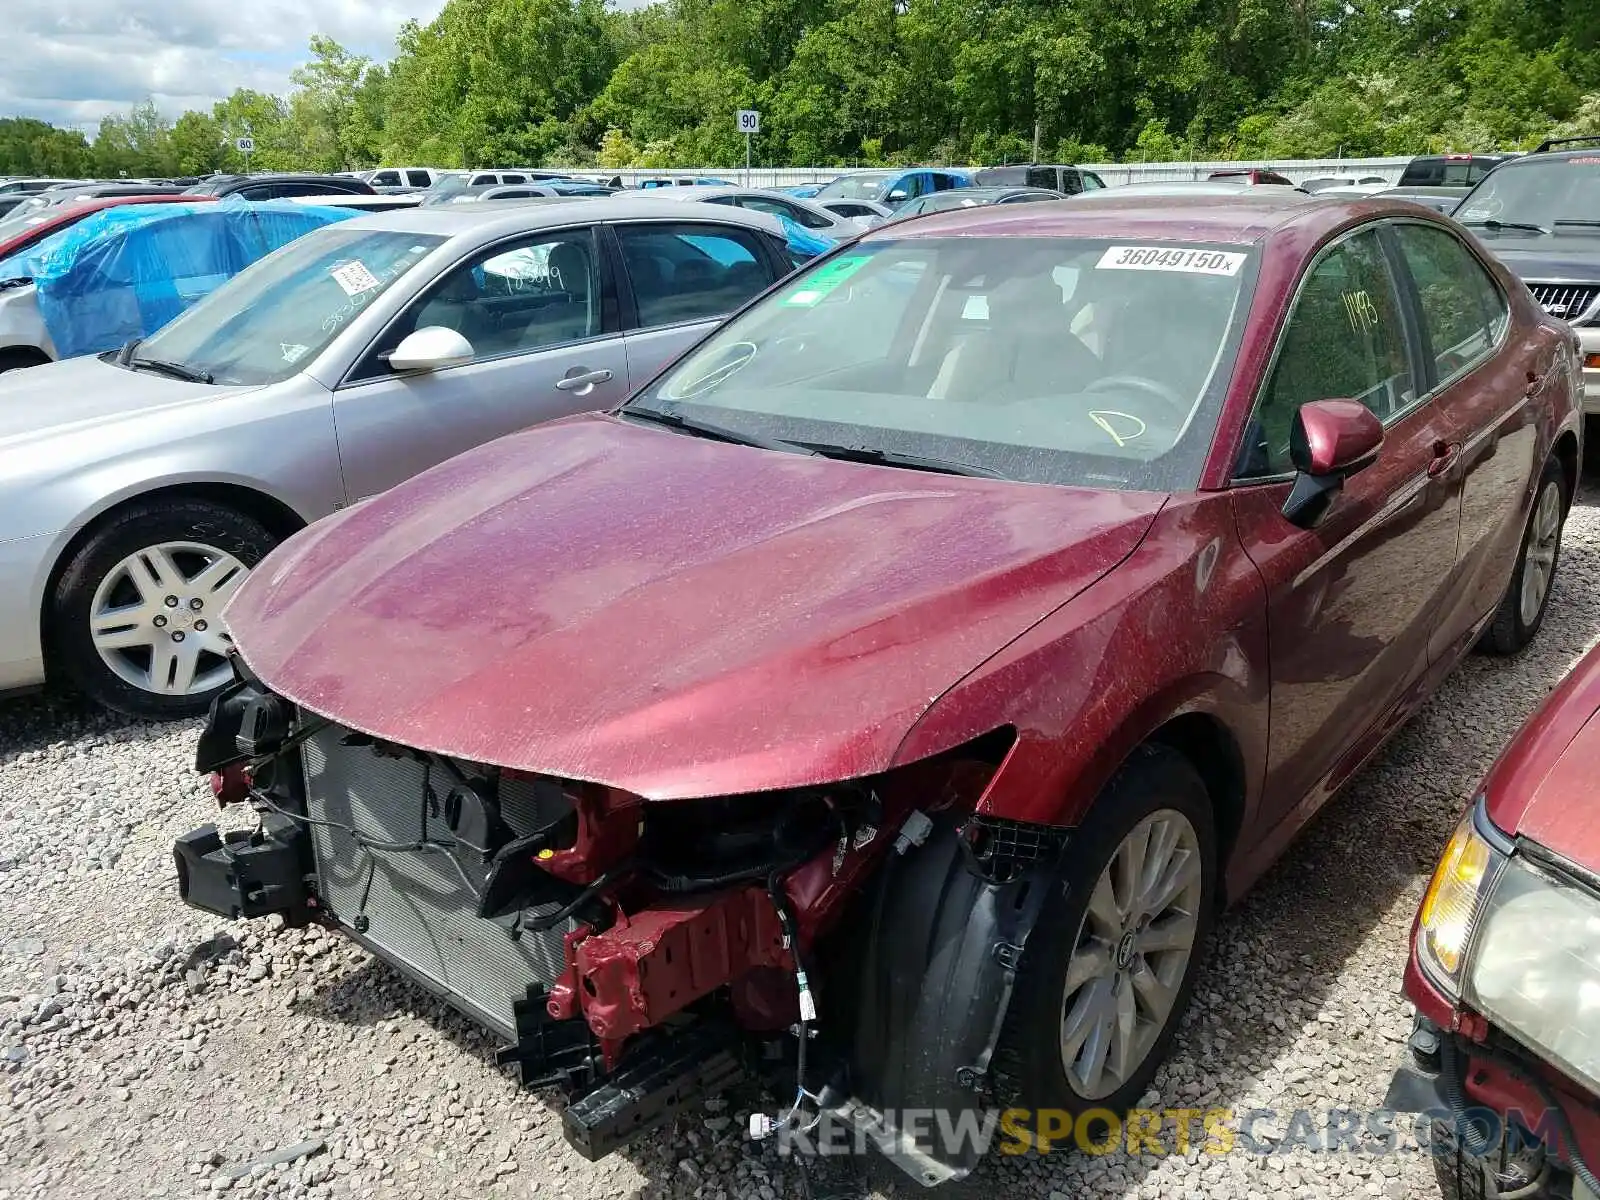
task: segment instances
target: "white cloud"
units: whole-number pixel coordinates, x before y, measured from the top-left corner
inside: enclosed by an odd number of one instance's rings
[[[279,92],[287,91],[289,71],[305,58],[307,41],[314,32],[328,34],[353,50],[383,60],[394,54],[394,36],[405,19],[430,20],[445,0],[250,0],[238,5],[215,0],[1,0],[6,35],[0,41],[0,116],[25,115],[91,129],[103,114],[123,112],[149,94],[168,115],[208,104],[240,87]]]

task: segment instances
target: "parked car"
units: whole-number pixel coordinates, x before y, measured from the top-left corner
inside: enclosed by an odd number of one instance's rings
[[[892,216],[895,210],[888,206],[873,201],[832,199],[819,197],[812,202],[837,216],[853,220],[864,227],[870,227]]]
[[[1251,196],[1266,196],[1299,201],[1311,200],[1311,194],[1294,185],[1252,184],[1242,178],[1229,178],[1190,181],[1180,180],[1140,182],[1122,185],[1107,190],[1108,195],[1136,201],[1155,196],[1179,197],[1228,196],[1247,199]],[[1086,193],[1072,199],[1077,200],[1098,197],[1099,193]]]
[[[1600,1054],[1595,1007],[1600,988],[1600,843],[1594,777],[1600,754],[1600,651],[1591,651],[1547,699],[1502,752],[1448,844],[1420,905],[1405,972],[1405,994],[1417,1006],[1409,1062],[1398,1072],[1387,1102],[1399,1110],[1445,1114],[1435,1127],[1435,1165],[1442,1194],[1450,1200],[1508,1196],[1571,1197],[1588,1200],[1600,1194]],[[1546,491],[1536,507],[1544,568],[1553,570],[1559,552],[1554,503]]]
[[[928,213],[1001,204],[1014,204],[1066,199],[1065,193],[1040,188],[1020,187],[974,187],[921,196],[900,206],[891,219],[897,221]]]
[[[673,207],[642,201],[396,211],[360,217],[308,235],[239,275],[160,331],[117,353],[42,366],[0,378],[0,690],[37,684],[50,668],[113,708],[147,717],[201,713],[228,676],[219,605],[273,544],[299,527],[483,441],[563,413],[609,405],[791,267],[779,224],[762,214],[716,206]]]
[[[43,178],[14,178],[0,182],[0,197],[14,197],[34,194],[57,187],[89,183],[94,181],[77,179]]]
[[[386,167],[363,173],[360,177],[378,192],[420,191],[432,187],[446,172],[435,168],[419,167]]]
[[[1322,176],[1303,180],[1299,185],[1302,189],[1314,194],[1327,191],[1356,192],[1367,193],[1376,189],[1383,189],[1392,186],[1385,177],[1373,175],[1361,176],[1347,175],[1345,176]]]
[[[978,1153],[892,1115],[941,1111],[960,1129],[981,1106],[1123,1113],[1144,1093],[1182,1017],[1215,912],[1242,891],[1474,645],[1512,652],[1537,634],[1581,450],[1572,335],[1454,223],[1405,204],[1134,198],[1112,191],[1059,204],[942,214],[864,234],[730,319],[615,410],[558,421],[482,447],[300,533],[238,590],[228,611],[239,679],[218,700],[197,752],[223,803],[255,800],[260,828],[226,835],[207,825],[176,843],[180,895],[204,910],[336,926],[503,1038],[525,1085],[568,1087],[562,1122],[582,1154],[602,1155],[739,1077],[747,1039],[794,1062],[804,1092],[763,1130],[824,1119],[862,1130],[926,1185],[965,1175]]]
[[[1374,193],[1388,199],[1404,200],[1422,205],[1448,215],[1454,212],[1461,202],[1463,195],[1460,189],[1437,187],[1393,187]]]
[[[219,176],[203,181],[189,190],[191,194],[221,198],[237,196],[246,201],[278,200],[307,195],[375,194],[374,189],[363,180],[321,175],[260,174],[247,176]]]
[[[543,182],[515,185],[493,185],[485,187],[469,187],[453,192],[447,199],[448,204],[475,203],[494,200],[544,198],[589,198],[619,194],[615,188],[581,181],[552,180]]]
[[[1241,168],[1239,169],[1223,169],[1212,171],[1207,178],[1211,180],[1232,180],[1251,185],[1295,186],[1292,180],[1278,172],[1261,168]]]
[[[442,175],[424,195],[422,204],[427,207],[453,202],[456,197],[477,189],[506,186],[523,186],[565,179],[564,175],[554,172],[515,170],[480,170],[468,172],[449,172]]]
[[[909,200],[928,193],[971,186],[970,172],[949,168],[914,168],[898,170],[858,171],[843,175],[824,186],[813,199],[819,203],[837,200],[870,201],[894,209]]]
[[[420,206],[422,195],[418,192],[399,192],[374,195],[316,195],[288,197],[285,202],[302,206],[339,208],[371,213],[416,208]]]
[[[859,234],[864,226],[858,221],[838,215],[815,203],[774,191],[727,185],[708,185],[683,188],[655,189],[648,193],[652,198],[674,201],[685,201],[733,206],[764,213],[793,222],[806,229],[835,240],[852,238]]]
[[[74,225],[100,211],[131,205],[162,204],[171,202],[167,197],[158,195],[103,198],[87,200],[64,207],[56,207],[0,219],[0,263],[17,260],[50,235]],[[51,361],[52,355],[42,348],[48,337],[39,321],[36,333],[30,320],[28,333],[20,329],[21,322],[14,321],[9,335],[0,332],[0,373]],[[202,198],[187,198],[186,202],[200,202]]]
[[[1453,187],[1459,189],[1471,188],[1496,167],[1516,156],[1501,154],[1448,154],[1419,156],[1410,160],[1397,183],[1401,187]]]
[[[1582,344],[1586,413],[1600,413],[1600,155],[1593,149],[1576,148],[1581,143],[1600,146],[1600,137],[1547,142],[1536,151],[1502,163],[1461,199],[1452,215],[1481,239],[1490,251],[1525,282],[1544,309],[1574,327]]]
[[[119,182],[65,185],[29,194],[12,210],[10,216],[20,216],[65,204],[73,204],[95,199],[140,196],[173,197],[187,193],[184,186],[173,184]]]
[[[972,175],[972,184],[978,187],[1008,186],[1041,189],[1072,195],[1105,188],[1103,180],[1093,172],[1074,165],[1016,164],[979,169]]]
[[[352,215],[323,208],[303,209],[293,205],[219,206],[205,199],[181,203],[107,208],[57,228],[0,261],[0,355],[14,367],[105,352],[157,330],[226,280],[266,254],[307,231]]]

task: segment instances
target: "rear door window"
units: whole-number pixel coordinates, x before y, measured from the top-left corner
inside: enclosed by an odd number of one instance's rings
[[[629,224],[616,227],[622,258],[633,291],[639,326],[646,328],[714,318],[729,313],[766,288],[774,280],[754,231],[737,230],[723,226],[688,224]]]
[[[1440,227],[1400,222],[1395,229],[1404,260],[1417,290],[1429,352],[1435,363],[1435,375],[1441,386],[1464,374],[1491,355],[1510,318],[1506,300],[1479,261],[1455,235]]]
[[[523,184],[528,182],[527,175],[519,173],[504,173],[501,177],[500,182],[508,184]]]
[[[431,186],[432,180],[428,171],[424,170],[411,170],[406,172],[406,180],[408,185],[412,187],[423,188]]]
[[[1025,181],[1027,186],[1053,189],[1057,189],[1061,186],[1057,179],[1057,169],[1052,167],[1035,167],[1027,170]],[[1067,172],[1069,177],[1073,173]]]

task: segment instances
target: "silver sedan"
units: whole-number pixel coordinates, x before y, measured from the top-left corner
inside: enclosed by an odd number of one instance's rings
[[[217,614],[248,573],[276,543],[307,523],[488,440],[561,415],[612,406],[720,320],[793,267],[779,221],[736,207],[620,201],[423,208],[362,217],[318,230],[253,265],[157,333],[118,352],[18,370],[0,378],[0,691],[37,685],[56,673],[113,709],[153,717],[195,714],[227,680],[229,640]]]
[[[815,233],[837,240],[855,238],[868,226],[868,222],[839,215],[812,201],[769,190],[726,185],[696,185],[687,187],[655,188],[631,194],[641,198],[648,197],[653,200],[704,203],[736,207],[786,218]]]

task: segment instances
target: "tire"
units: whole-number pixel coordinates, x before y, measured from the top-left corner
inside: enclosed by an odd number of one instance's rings
[[[60,575],[52,597],[47,635],[54,662],[83,693],[114,711],[147,719],[175,719],[204,714],[213,696],[231,679],[224,656],[230,643],[215,616],[243,579],[277,541],[261,522],[234,509],[208,501],[177,499],[138,503],[109,516],[74,553]]]
[[[1491,623],[1480,640],[1479,648],[1488,654],[1505,655],[1516,653],[1529,644],[1543,624],[1559,563],[1561,537],[1569,500],[1565,475],[1558,461],[1553,456],[1547,460],[1541,474],[1509,584]],[[1524,611],[1524,589],[1535,585],[1528,572],[1539,567],[1538,562],[1530,563],[1530,553],[1548,555],[1542,587],[1536,605]],[[1553,513],[1553,535],[1548,525]]]
[[[996,1057],[1005,1099],[1033,1111],[1064,1110],[1077,1117],[1092,1109],[1109,1110],[1119,1117],[1135,1105],[1165,1057],[1187,1005],[1212,924],[1217,898],[1217,849],[1211,801],[1204,784],[1190,762],[1171,748],[1148,744],[1137,749],[1100,794],[1084,823],[1072,834],[1062,864],[1063,888],[1053,890],[1020,964],[1013,997]],[[1197,889],[1181,907],[1194,923],[1186,956],[1156,951],[1161,957],[1128,956],[1128,938],[1140,936],[1135,928],[1114,944],[1102,936],[1100,919],[1090,916],[1091,895],[1130,834],[1157,819],[1176,829],[1180,817],[1192,836],[1184,857],[1197,865]],[[1084,1086],[1086,1040],[1069,1065],[1063,1046],[1066,1026],[1082,1027],[1082,1022],[1068,1019],[1093,999],[1090,988],[1101,986],[1099,980],[1073,992],[1068,1006],[1067,971],[1080,947],[1088,954],[1104,952],[1111,956],[1113,1023],[1131,996],[1138,1033],[1121,1070],[1094,1086]],[[1171,1006],[1162,1020],[1142,1010],[1147,988],[1132,981],[1135,975],[1165,983]]]

